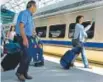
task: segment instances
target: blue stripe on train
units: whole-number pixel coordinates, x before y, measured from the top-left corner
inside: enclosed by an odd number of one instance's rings
[[[52,40],[43,40],[41,41],[45,44],[50,44],[63,45],[67,45],[65,46],[71,45],[71,41],[60,41],[54,40],[56,41]],[[84,45],[87,47],[99,48],[103,48],[103,43],[91,42],[86,42]]]

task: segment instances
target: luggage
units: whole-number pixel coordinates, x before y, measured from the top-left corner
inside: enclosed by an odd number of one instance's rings
[[[77,57],[81,50],[81,48],[80,47],[76,47],[71,50],[68,50],[64,55],[64,57],[63,55],[60,61],[61,66],[65,69],[69,69],[71,65],[72,63],[73,65],[73,63]]]
[[[16,52],[14,53],[8,53],[5,57],[1,63],[1,65],[4,71],[12,70],[16,68],[19,63],[20,59],[21,59],[21,55],[20,52]]]
[[[13,43],[8,43],[4,45],[4,52],[5,54],[10,53],[12,53],[19,52],[21,49],[20,45],[17,43],[15,43],[11,42]]]
[[[33,48],[31,48],[32,52],[31,50],[34,63],[34,66],[37,66],[35,67],[44,65],[44,61],[43,52],[43,45],[41,41],[38,37],[39,36],[36,36],[32,38],[32,44],[30,45],[33,45]]]
[[[36,48],[36,51],[33,57],[34,65],[35,66],[37,67],[40,66],[44,65],[44,60],[43,53],[43,49],[41,48]]]
[[[10,43],[5,45],[5,49],[7,50],[7,54],[4,58],[1,63],[1,65],[4,71],[12,70],[16,68],[21,58],[22,53],[20,49],[20,46],[16,43]]]

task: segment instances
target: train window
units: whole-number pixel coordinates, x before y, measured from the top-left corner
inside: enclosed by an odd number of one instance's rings
[[[36,27],[36,32],[39,37],[46,37],[47,27],[48,26],[43,26],[41,27]]]
[[[49,31],[49,37],[52,38],[64,38],[65,36],[65,32],[66,24],[61,24],[63,25],[51,25]]]
[[[73,35],[76,23],[71,23],[69,26],[69,35],[68,33],[69,38],[73,38]],[[89,39],[93,38],[94,34],[94,30],[95,22],[93,22],[92,26],[87,32],[88,37]],[[87,22],[83,22],[82,24],[84,27],[84,28],[89,25],[91,21],[85,21]]]
[[[73,35],[75,28],[76,23],[71,23],[69,26],[69,35],[68,33],[69,38],[73,38]]]
[[[94,37],[94,31],[95,23],[94,21],[91,27],[87,32],[88,38],[91,39]],[[83,26],[85,27],[89,25],[91,21],[85,21],[87,22],[83,22]]]

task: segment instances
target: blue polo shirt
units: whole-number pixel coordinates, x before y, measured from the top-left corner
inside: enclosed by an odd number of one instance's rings
[[[25,34],[28,36],[32,36],[32,32],[34,28],[34,23],[32,13],[27,9],[25,10],[20,12],[17,20],[16,27],[16,34],[19,34],[20,36],[20,26],[19,28],[20,23],[23,23],[24,25]]]

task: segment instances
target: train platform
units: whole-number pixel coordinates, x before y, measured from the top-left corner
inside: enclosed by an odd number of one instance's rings
[[[42,62],[43,60],[42,56],[44,52],[45,65],[41,67],[36,67],[32,64],[35,62],[31,62],[30,65],[29,71],[29,75],[33,77],[33,79],[31,80],[26,80],[26,82],[103,82],[103,36],[102,38],[103,32],[103,0],[2,0],[0,3],[0,57],[1,55],[0,64],[1,62],[0,69],[0,82],[20,82],[16,76],[15,74],[17,69],[17,66],[21,59],[25,61],[21,61],[21,67],[19,71],[19,72],[23,72],[22,68],[23,69],[25,70],[24,72],[26,73],[26,69],[23,68],[29,67],[28,66],[29,59],[27,55],[32,55],[34,58],[34,60],[39,60],[39,58]],[[68,70],[63,69],[61,65],[60,64],[60,58],[65,54],[69,55],[65,57],[64,62],[66,63],[65,59],[72,60],[75,65],[72,67]],[[12,66],[8,66],[12,64],[12,63],[16,65],[16,66],[15,70],[12,70],[4,72],[2,68],[10,67],[14,67]],[[90,68],[84,68],[84,66],[82,62],[81,63],[82,58],[86,63],[85,59],[86,59],[87,58],[88,59]],[[74,52],[73,48],[78,47],[78,46],[82,48],[82,51],[77,51],[81,53],[81,54]],[[79,40],[76,42],[71,40],[76,39],[77,39]],[[5,58],[4,63],[1,63],[3,58]],[[22,39],[24,35],[26,40]],[[10,43],[9,47],[5,44],[7,44]],[[72,50],[70,53],[66,52],[69,51]],[[76,57],[76,61],[74,63],[73,59],[74,61]],[[78,41],[81,43],[79,46]],[[15,42],[17,42],[15,44],[11,44]],[[18,43],[20,43],[20,47],[19,45]],[[84,58],[83,56],[83,52],[84,54]],[[21,55],[23,55],[22,59]],[[74,57],[70,57],[70,55],[72,56]],[[68,63],[71,64],[71,62]],[[72,52],[73,51],[73,55]]]
[[[103,68],[101,67],[92,66],[92,69],[88,69],[84,68],[83,67],[82,63],[78,63],[78,62],[75,63],[75,67],[71,68],[70,70],[66,70],[62,69],[62,68],[59,63],[59,58],[57,58],[45,55],[45,65],[42,67],[35,67],[31,65],[30,64],[29,74],[33,76],[33,79],[31,80],[26,80],[26,82],[103,82]],[[2,72],[1,73],[1,82],[19,82],[16,76],[15,75],[15,70],[12,71]]]

